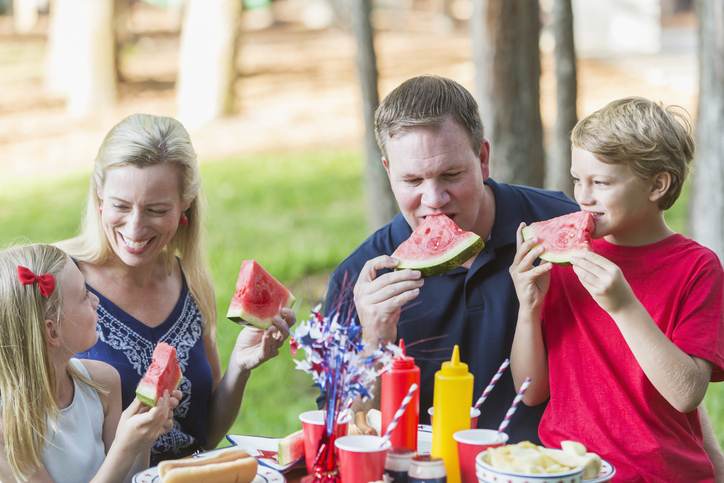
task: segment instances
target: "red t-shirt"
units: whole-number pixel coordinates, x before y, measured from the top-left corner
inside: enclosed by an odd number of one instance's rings
[[[637,362],[614,321],[593,299],[581,284],[570,266],[555,266],[552,271],[550,288],[543,308],[543,331],[549,362],[550,399],[539,426],[540,437],[545,446],[559,447],[561,440],[578,440],[613,464],[617,470],[616,481],[685,482],[713,481],[713,468],[703,447],[702,434],[697,411],[683,414],[674,409],[651,384]],[[619,266],[636,296],[665,335],[687,354],[707,360],[713,364],[712,381],[724,380],[724,316],[722,310],[724,275],[721,264],[714,253],[682,235],[675,234],[655,244],[639,247],[615,246],[603,240],[593,240],[592,249]]]

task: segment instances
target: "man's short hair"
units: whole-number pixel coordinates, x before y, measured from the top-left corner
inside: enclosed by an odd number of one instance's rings
[[[387,95],[375,112],[375,134],[379,147],[386,158],[386,142],[400,133],[414,127],[440,126],[448,116],[467,131],[474,152],[479,155],[484,134],[477,103],[469,91],[458,83],[448,78],[427,75],[408,79]]]
[[[614,101],[578,122],[571,133],[572,145],[591,153],[602,162],[614,164],[628,164],[637,175],[644,179],[648,179],[661,172],[669,172],[672,179],[670,188],[658,202],[660,209],[665,210],[671,207],[679,196],[688,172],[688,168],[694,154],[694,146],[691,123],[687,112],[679,106],[667,106],[639,97],[630,97]]]

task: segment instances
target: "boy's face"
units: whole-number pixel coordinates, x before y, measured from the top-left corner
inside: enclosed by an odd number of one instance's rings
[[[652,194],[652,183],[638,177],[627,164],[611,164],[600,161],[590,152],[574,147],[572,151],[571,173],[574,183],[574,196],[582,210],[592,212],[596,222],[593,238],[605,237],[607,241],[622,245],[645,244],[647,232],[654,222],[660,218],[661,212]]]

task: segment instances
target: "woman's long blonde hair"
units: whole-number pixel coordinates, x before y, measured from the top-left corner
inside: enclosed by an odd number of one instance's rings
[[[181,199],[190,206],[185,212],[189,223],[181,226],[165,250],[165,262],[169,272],[176,257],[180,259],[188,286],[199,307],[204,321],[204,332],[215,337],[215,299],[212,282],[202,249],[202,201],[200,185],[200,176],[196,155],[188,133],[181,123],[173,118],[142,114],[134,114],[124,119],[111,129],[104,139],[96,158],[80,234],[76,237],[57,244],[75,259],[92,264],[103,264],[110,258],[112,251],[101,224],[99,195],[104,185],[106,174],[109,169],[126,166],[142,168],[159,164],[169,164],[179,168],[182,182]]]
[[[63,303],[59,274],[70,260],[64,252],[50,245],[32,245],[23,247],[15,247],[0,251],[0,422],[4,439],[5,455],[12,471],[17,479],[23,481],[41,464],[41,456],[49,421],[56,419],[60,411],[54,398],[57,378],[48,356],[46,339],[45,320],[53,320],[60,325]],[[41,295],[36,284],[22,285],[18,278],[18,265],[29,268],[36,274],[52,274],[56,280],[56,286],[52,294],[47,298]],[[68,371],[71,377],[101,389],[69,364]]]

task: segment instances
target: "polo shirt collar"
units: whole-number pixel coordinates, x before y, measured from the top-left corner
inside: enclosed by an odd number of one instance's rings
[[[489,177],[485,182],[493,191],[495,202],[495,217],[493,226],[491,230],[490,236],[485,244],[491,248],[496,248],[510,244],[516,244],[516,231],[521,221],[525,218],[519,197],[508,184],[499,184]]]

